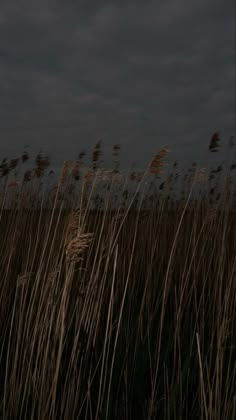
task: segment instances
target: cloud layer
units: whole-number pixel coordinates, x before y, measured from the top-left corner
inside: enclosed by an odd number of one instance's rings
[[[44,149],[51,153],[58,162],[65,158],[73,158],[84,148],[92,147],[99,138],[103,138],[105,155],[115,143],[120,143],[123,150],[123,164],[127,166],[132,160],[143,166],[160,147],[167,144],[173,151],[174,156],[184,161],[198,160],[205,163],[207,156],[207,145],[212,132],[218,129],[226,142],[234,130],[235,110],[234,25],[233,2],[223,2],[219,0],[200,2],[196,0],[164,1],[79,1],[27,0],[7,2],[1,1],[0,12],[0,152],[11,156],[22,151],[25,144],[29,144],[33,150]]]

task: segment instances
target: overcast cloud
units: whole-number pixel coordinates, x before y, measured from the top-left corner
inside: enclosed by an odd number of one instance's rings
[[[156,151],[167,144],[171,149],[173,157],[185,162],[196,160],[203,165],[208,159],[207,146],[213,132],[219,129],[224,144],[235,131],[235,22],[233,0],[214,0],[104,1],[1,0],[0,15],[0,158],[6,156],[13,157],[21,152],[27,143],[34,152],[42,149],[51,154],[57,164],[67,158],[75,158],[82,149],[90,150],[97,141],[102,137],[105,155],[109,154],[114,143],[122,144],[122,166],[126,167],[135,160],[138,166],[144,167]]]

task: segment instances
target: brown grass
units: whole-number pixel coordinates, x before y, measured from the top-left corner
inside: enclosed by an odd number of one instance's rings
[[[93,179],[88,186],[82,170],[75,192],[67,196],[74,166],[65,164],[55,189],[42,192],[36,183],[19,183],[17,190],[4,183],[1,195],[0,226],[0,417],[4,419],[34,418],[103,419],[177,419],[181,418],[218,420],[236,418],[236,371],[235,360],[236,284],[235,280],[236,266],[235,220],[232,205],[232,185],[227,178],[218,201],[206,193],[213,187],[207,171],[194,165],[182,184],[183,189],[180,199],[175,194],[174,175],[168,174],[160,180],[161,189],[156,188],[156,181],[146,185],[149,176],[160,174],[167,151],[162,148],[138,179],[134,176],[135,190],[129,191],[128,177],[118,185],[113,180],[114,172],[108,174],[93,167]],[[93,196],[103,194],[102,208],[94,206]],[[93,162],[96,167],[100,154],[94,151]],[[9,199],[14,205],[9,209],[4,208]],[[112,199],[118,194],[115,207]],[[220,178],[222,172],[218,171],[215,176]],[[198,187],[206,190],[198,194]],[[114,154],[119,152],[118,144]]]

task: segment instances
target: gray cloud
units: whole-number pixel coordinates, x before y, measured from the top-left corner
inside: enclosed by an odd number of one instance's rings
[[[0,118],[1,154],[21,153],[24,144],[30,144],[33,150],[43,147],[54,155],[58,162],[64,157],[72,157],[84,148],[93,146],[98,138],[103,138],[106,154],[114,143],[121,143],[123,150],[123,164],[127,166],[130,161],[136,160],[139,165],[145,165],[155,151],[163,145],[169,145],[175,156],[183,161],[197,160],[207,162],[207,144],[213,131],[219,130],[227,141],[234,129],[235,100],[234,95],[235,78],[234,59],[234,28],[233,3],[209,0],[202,2],[196,0],[164,1],[95,1],[85,2],[44,0],[39,2],[32,0],[5,2],[0,3]]]

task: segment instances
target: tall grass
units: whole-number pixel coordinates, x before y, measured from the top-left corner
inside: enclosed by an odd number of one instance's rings
[[[135,184],[132,194],[128,189],[128,179],[120,181],[117,159],[115,171],[101,171],[97,166],[100,150],[99,142],[94,151],[92,169],[86,174],[81,171],[81,162],[65,163],[58,179],[52,189],[41,189],[39,181],[50,164],[42,156],[36,160],[36,168],[14,186],[9,178],[9,162],[3,162],[0,225],[0,386],[0,416],[4,419],[158,419],[236,419],[236,367],[235,363],[236,341],[235,327],[236,315],[236,247],[234,231],[235,221],[231,203],[232,185],[227,178],[223,189],[211,193],[212,183],[211,174],[217,180],[220,172],[210,173],[192,166],[180,197],[175,196],[176,174],[158,179],[168,149],[161,149],[142,173],[133,173],[131,179]],[[80,186],[70,190],[72,177]],[[150,176],[154,178],[147,192],[146,181]],[[117,144],[114,150],[116,159],[120,148]]]

